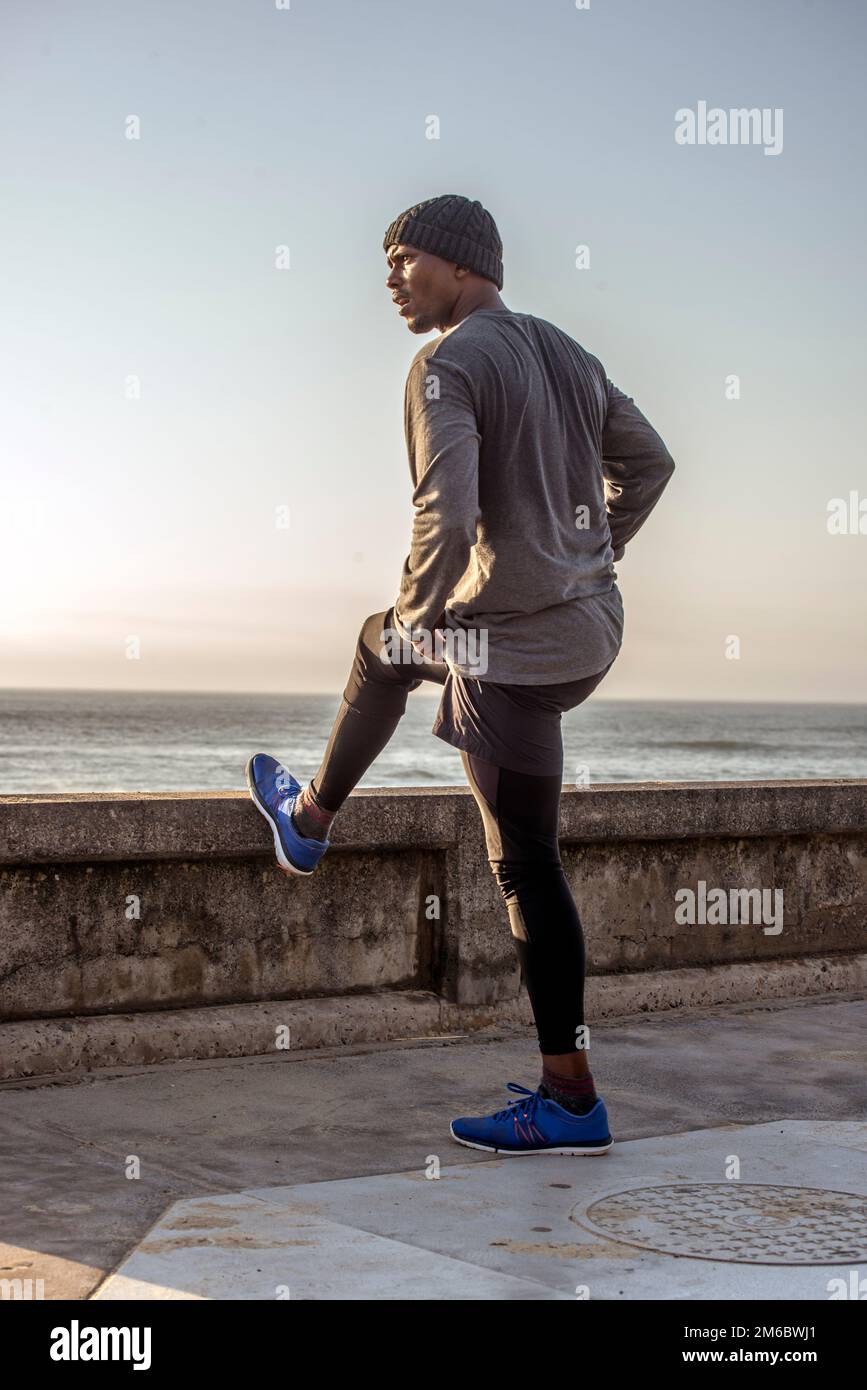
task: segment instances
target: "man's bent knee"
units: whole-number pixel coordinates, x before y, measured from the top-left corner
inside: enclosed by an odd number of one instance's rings
[[[422,678],[415,675],[412,661],[407,659],[406,648],[410,645],[402,640],[398,631],[393,625],[392,615],[393,609],[369,615],[361,625],[356,646],[355,671],[360,678],[391,684],[399,684],[409,691],[416,690],[422,683]]]

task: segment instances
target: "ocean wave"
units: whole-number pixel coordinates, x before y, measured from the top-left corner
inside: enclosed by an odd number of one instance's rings
[[[648,746],[689,751],[693,750],[708,751],[735,751],[739,752],[750,751],[759,751],[767,753],[790,751],[789,745],[773,745],[760,741],[748,741],[717,739],[715,740],[660,740],[648,741]]]

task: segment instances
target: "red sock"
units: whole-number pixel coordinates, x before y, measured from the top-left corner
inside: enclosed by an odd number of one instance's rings
[[[583,1114],[592,1109],[598,1099],[595,1089],[592,1074],[588,1072],[586,1076],[579,1078],[565,1076],[550,1070],[547,1064],[543,1063],[543,1072],[540,1087],[543,1093],[565,1109],[576,1114]]]
[[[293,823],[300,834],[308,838],[323,840],[327,838],[328,830],[336,814],[321,806],[316,797],[311,784],[306,784],[297,796],[292,816]]]

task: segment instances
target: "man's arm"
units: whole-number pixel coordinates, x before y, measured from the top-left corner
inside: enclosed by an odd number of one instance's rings
[[[407,380],[405,404],[406,440],[414,486],[413,505],[415,510],[410,552],[405,562],[394,613],[396,627],[406,639],[421,630],[432,632],[443,616],[446,599],[467,568],[480,514],[478,499],[478,464],[480,435],[468,381],[459,369],[436,359],[422,359],[413,368]]]
[[[674,462],[660,436],[631,399],[607,379],[608,407],[601,440],[602,470],[606,485],[606,506],[615,561],[622,558],[625,546],[635,535],[657,503],[675,468]]]

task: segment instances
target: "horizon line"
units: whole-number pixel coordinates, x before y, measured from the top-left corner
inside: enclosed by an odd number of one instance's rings
[[[343,691],[309,691],[287,690],[279,691],[179,688],[143,688],[56,686],[1,686],[0,696],[8,694],[87,694],[210,696],[243,696],[255,698],[280,698],[286,696],[296,696],[300,698],[342,698]],[[845,706],[855,708],[867,707],[867,701],[824,699],[801,699],[697,696],[693,697],[659,696],[597,696],[593,694],[587,702],[618,704],[622,703],[717,704],[748,705],[818,705]],[[431,681],[429,691],[414,692],[436,697],[443,687]]]

